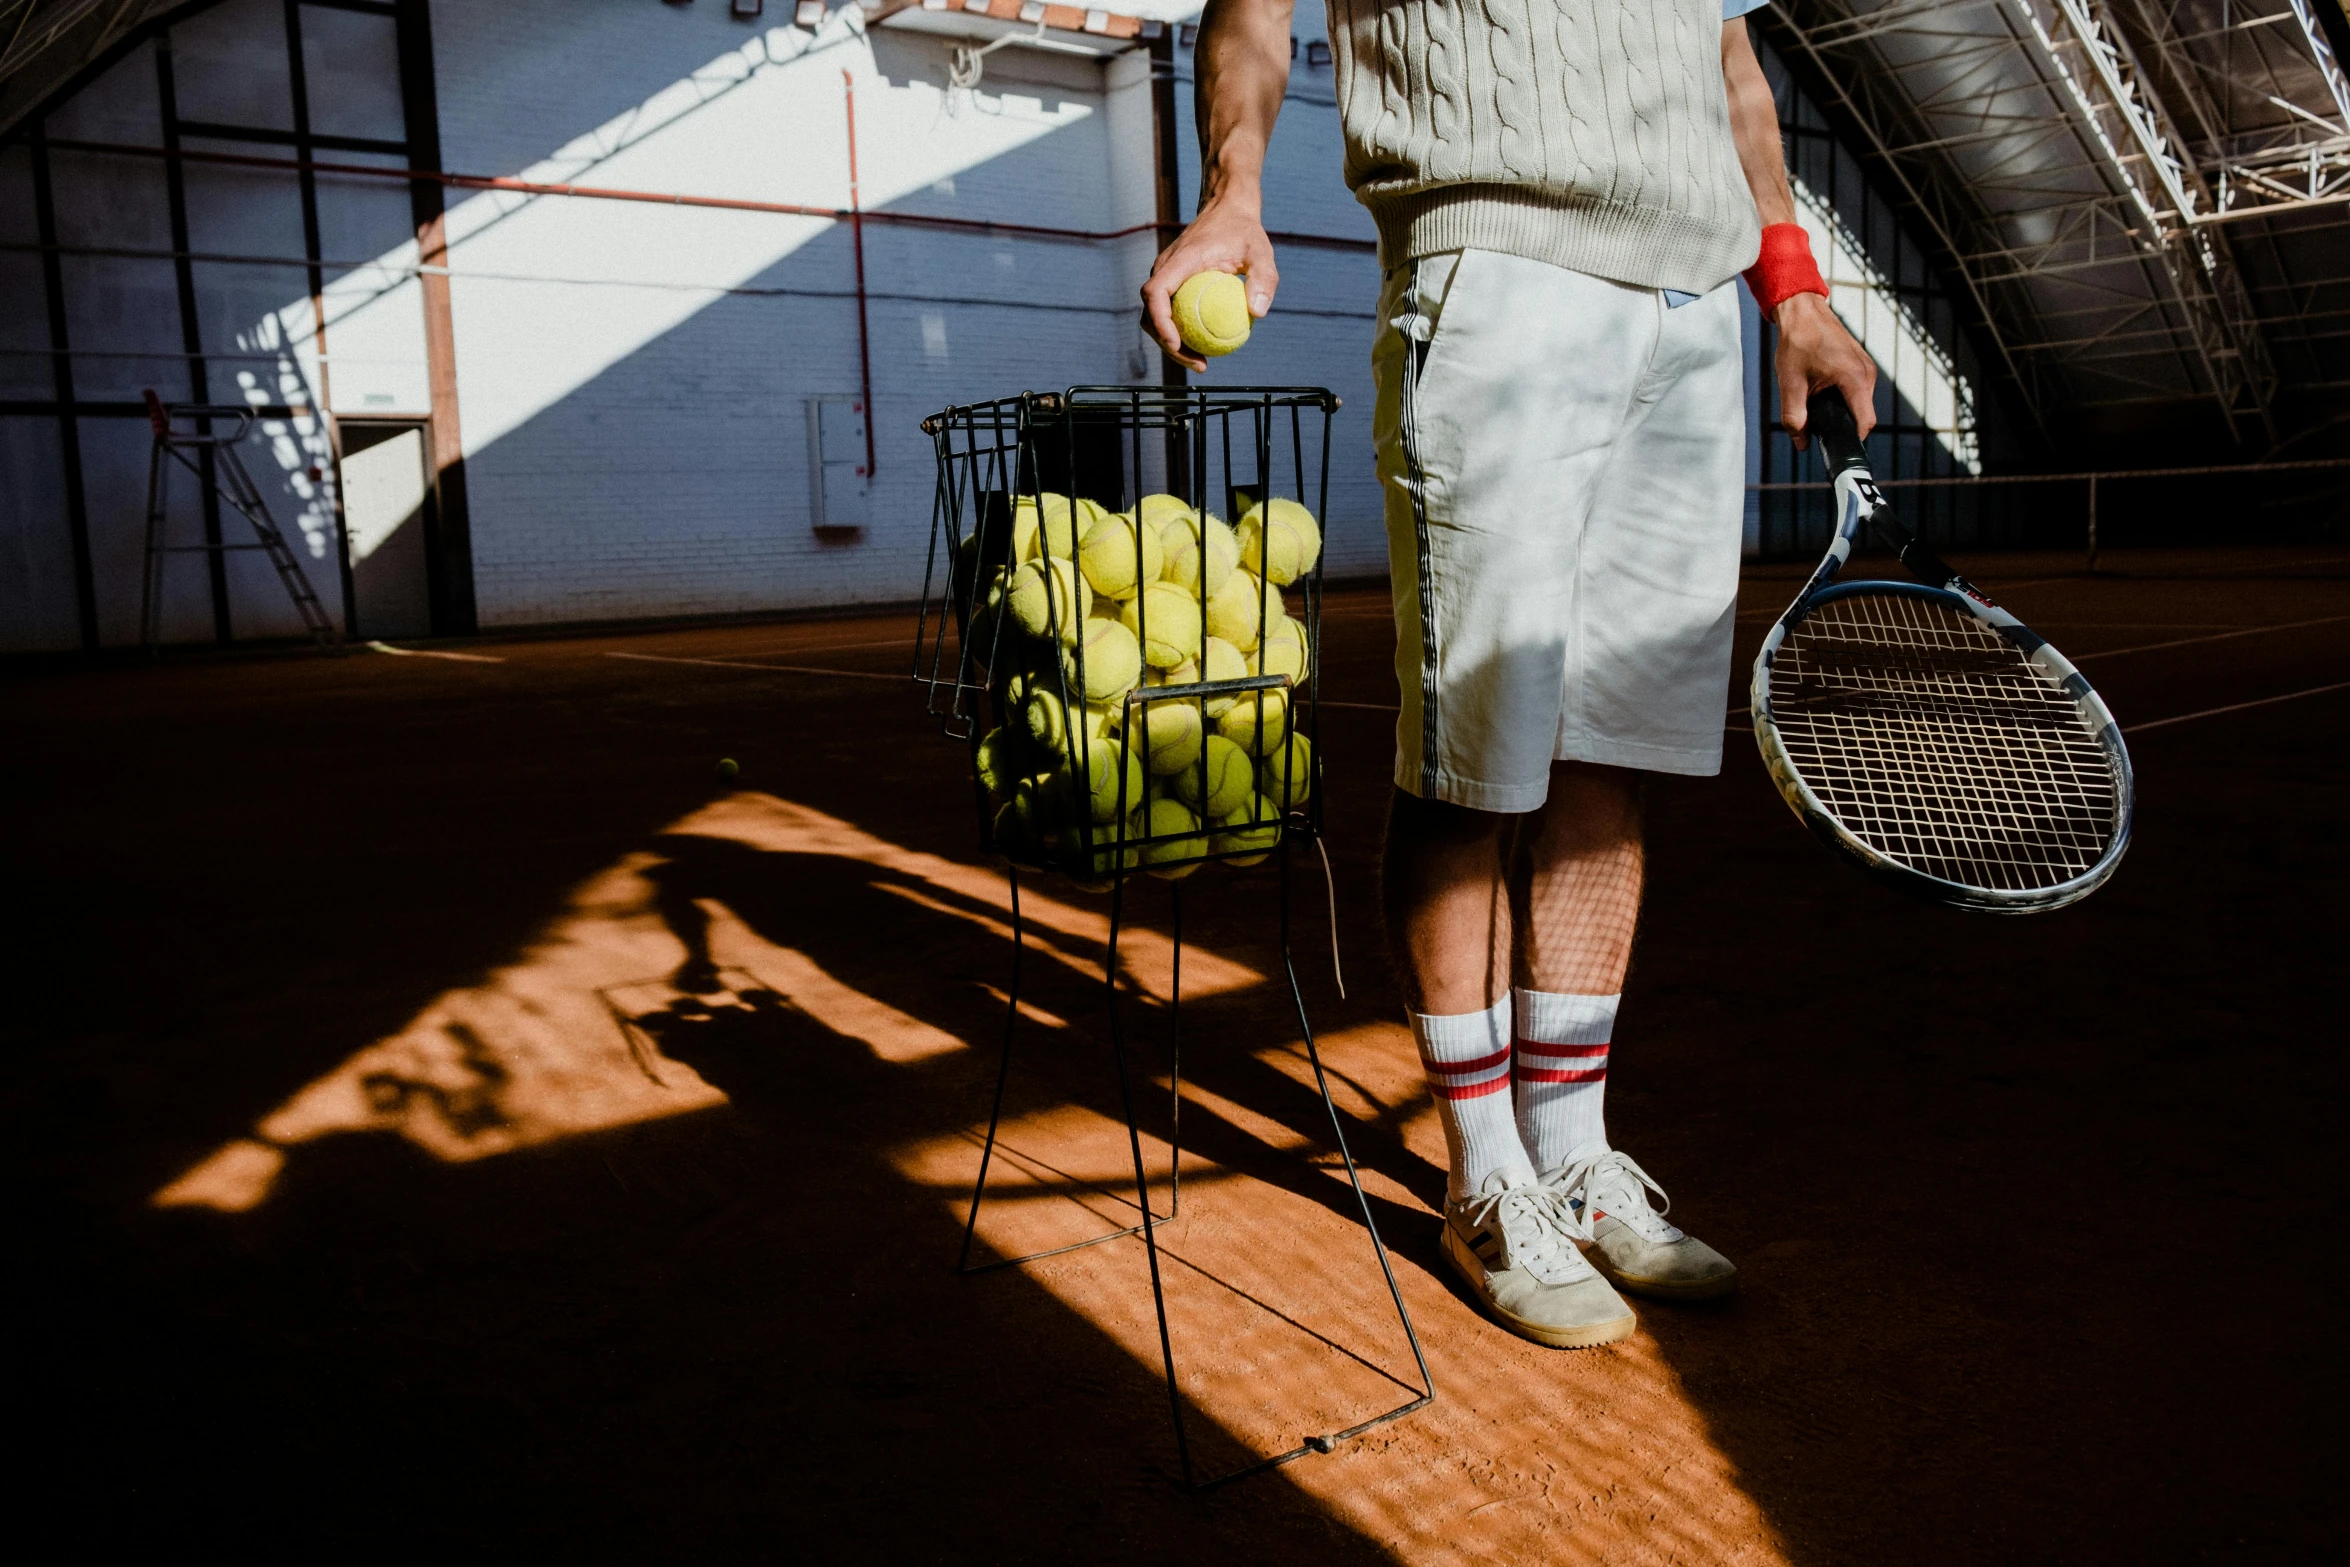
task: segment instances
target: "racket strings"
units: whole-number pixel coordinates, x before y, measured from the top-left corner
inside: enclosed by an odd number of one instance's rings
[[[1898,863],[1943,880],[1992,890],[2025,891],[2061,884],[2093,868],[2113,841],[2120,813],[2120,791],[2112,762],[2075,702],[1997,631],[1948,606],[1907,595],[1862,594],[1829,601],[1790,628],[1771,666],[1772,715],[1788,759],[1830,815],[1861,841]]]

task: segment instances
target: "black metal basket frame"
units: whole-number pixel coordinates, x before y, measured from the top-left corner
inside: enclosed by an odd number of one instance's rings
[[[1189,478],[1177,496],[1204,513],[1209,455],[1201,435],[1213,422],[1219,429],[1227,512],[1274,494],[1277,415],[1288,415],[1291,474],[1302,491],[1307,469],[1304,417],[1321,413],[1312,512],[1318,523],[1325,516],[1333,395],[1320,388],[1247,389],[1076,387],[948,409],[923,423],[937,445],[939,477],[914,672],[949,736],[968,741],[984,840],[992,847],[987,793],[978,765],[981,701],[994,713],[1008,614],[998,611],[980,649],[970,636],[975,596],[995,570],[986,537],[998,531],[1008,554],[1014,497],[1048,491],[1039,450],[1047,435],[1064,433],[1060,494],[1071,500],[1073,545],[1077,483],[1075,425],[1078,418],[1116,418],[1126,446],[1119,498],[1139,512],[1143,437],[1154,431],[1166,441],[1166,472]],[[1079,864],[1093,872],[1102,846],[1113,855],[1104,984],[1108,1029],[1141,1222],[1067,1245],[973,1264],[971,1256],[998,1140],[1020,1006],[1025,934],[1021,905],[1022,860],[1008,856],[1013,957],[996,1081],[956,1271],[967,1274],[1011,1267],[1138,1235],[1144,1240],[1180,1471],[1187,1490],[1209,1490],[1321,1452],[1432,1403],[1433,1381],[1345,1135],[1291,955],[1290,856],[1294,839],[1320,837],[1322,795],[1317,775],[1301,808],[1282,806],[1276,842],[1223,852],[1202,843],[1187,863],[1270,853],[1277,862],[1278,950],[1314,1078],[1367,1235],[1418,1374],[1416,1385],[1381,1369],[1409,1398],[1393,1408],[1212,1477],[1201,1477],[1193,1460],[1155,1230],[1180,1211],[1182,886],[1173,884],[1168,1204],[1156,1212],[1144,1162],[1120,1006],[1120,947],[1131,853],[1159,844],[1211,838],[1214,828],[1138,838],[1129,833],[1128,768],[1122,765],[1114,823],[1093,824],[1089,801],[1075,810]],[[1201,708],[1203,799],[1208,699],[1281,690],[1289,733],[1299,733],[1301,698],[1310,765],[1318,775],[1322,557],[1304,577],[1306,678],[1301,692],[1285,674],[1264,671],[1262,600],[1256,673],[1239,678],[1132,689],[1124,695],[1126,743],[1131,744],[1146,707],[1160,701],[1196,701]],[[1064,715],[1083,711],[1083,638],[1069,659],[1053,658]],[[1253,486],[1231,483],[1231,423],[1246,416],[1253,439]],[[957,585],[957,565],[974,528],[982,538],[968,582]],[[1090,734],[1075,732],[1072,765],[1090,775]],[[1058,595],[1047,594],[1049,644],[1058,650]],[[1261,539],[1256,572],[1263,581],[1270,546]],[[1095,844],[1095,825],[1116,826],[1106,846]],[[1283,774],[1284,803],[1295,779]]]

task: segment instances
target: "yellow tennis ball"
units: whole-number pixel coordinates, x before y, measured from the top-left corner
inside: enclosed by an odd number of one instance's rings
[[[1203,591],[1210,598],[1221,590],[1239,562],[1239,547],[1230,527],[1212,515],[1187,514],[1168,521],[1161,530],[1165,557],[1164,579],[1198,596]]]
[[[1311,746],[1303,735],[1292,734],[1265,756],[1258,768],[1259,789],[1268,799],[1285,808],[1301,805],[1310,797],[1313,787],[1313,759]]]
[[[1311,571],[1321,548],[1320,532],[1311,512],[1298,502],[1277,497],[1249,508],[1238,524],[1237,537],[1242,565],[1272,584],[1288,585]]]
[[[1178,699],[1148,703],[1136,724],[1140,741],[1129,735],[1130,744],[1138,744],[1147,772],[1156,777],[1172,776],[1190,765],[1199,756],[1203,740],[1203,726],[1197,705]]]
[[[1246,803],[1214,821],[1218,831],[1210,841],[1211,852],[1235,855],[1226,862],[1239,868],[1261,863],[1278,843],[1282,813],[1271,801],[1252,791]],[[1238,853],[1234,851],[1258,851],[1251,853]]]
[[[1064,559],[1037,559],[1026,563],[1012,576],[1005,599],[1017,623],[1027,635],[1041,639],[1055,636],[1062,645],[1073,645],[1080,634],[1080,624],[1093,602],[1091,590],[1071,562]]]
[[[1041,558],[1075,561],[1082,536],[1102,512],[1100,506],[1089,500],[1048,492],[1036,497],[1020,497],[1014,504],[1014,540],[1018,560]]]
[[[1252,673],[1247,658],[1229,642],[1219,637],[1210,636],[1205,640],[1196,678],[1207,683],[1245,678]],[[1206,699],[1206,712],[1209,719],[1219,719],[1229,710],[1237,698],[1232,695],[1219,697],[1211,696]]]
[[[1082,686],[1084,701],[1095,704],[1110,702],[1135,687],[1142,675],[1141,651],[1134,635],[1121,621],[1090,615],[1082,624],[1079,641],[1063,654],[1064,678],[1072,694]],[[1079,677],[1079,653],[1083,659],[1082,683]]]
[[[1265,755],[1278,745],[1287,730],[1290,704],[1285,691],[1242,692],[1216,720],[1217,733],[1251,755]]]
[[[1025,758],[1020,739],[1014,732],[1001,726],[989,731],[975,749],[975,767],[979,780],[992,797],[1008,797],[1022,771]]]
[[[1302,685],[1311,666],[1303,624],[1292,618],[1285,618],[1267,631],[1255,657],[1249,660],[1252,673],[1289,675],[1293,687]]]
[[[1140,863],[1140,850],[1133,844],[1146,835],[1145,804],[1138,794],[1133,800],[1133,808],[1122,825],[1114,820],[1094,827],[1090,834],[1090,868],[1086,864],[1087,855],[1077,856],[1078,866],[1070,872],[1077,885],[1088,890],[1107,891],[1118,870],[1136,868]]]
[[[1202,618],[1200,604],[1180,588],[1163,582],[1150,585],[1121,613],[1122,622],[1139,640],[1143,660],[1155,668],[1170,668],[1198,655],[1202,642]]]
[[[1091,525],[1080,541],[1078,557],[1081,569],[1095,592],[1113,599],[1132,599],[1142,586],[1158,581],[1163,569],[1163,544],[1158,530],[1147,526],[1138,529],[1134,521],[1123,514],[1109,513]]]
[[[1182,662],[1166,669],[1146,669],[1144,684],[1150,687],[1191,684],[1200,681],[1200,666],[1197,660],[1187,659]]]
[[[1220,590],[1209,599],[1206,610],[1206,633],[1223,638],[1244,653],[1255,651],[1264,632],[1279,624],[1287,612],[1276,586],[1262,582],[1244,568],[1233,573]]]
[[[1105,737],[1091,737],[1084,746],[1090,816],[1095,823],[1115,823],[1122,803],[1129,814],[1145,800],[1146,774],[1140,758],[1130,754],[1118,741]]]
[[[1063,697],[1056,691],[1040,687],[1030,691],[1024,710],[1026,733],[1033,745],[1048,755],[1057,754],[1066,747],[1069,734],[1067,709]]]
[[[1218,357],[1234,351],[1248,340],[1252,324],[1246,287],[1241,278],[1229,272],[1207,271],[1194,274],[1176,289],[1171,301],[1171,312],[1184,345],[1203,357]]]
[[[1168,788],[1172,794],[1209,820],[1221,817],[1240,806],[1255,792],[1252,760],[1240,747],[1218,735],[1206,736],[1200,758],[1171,777]]]
[[[1137,502],[1133,512],[1134,519],[1138,526],[1163,533],[1169,523],[1192,518],[1193,510],[1188,503],[1169,493],[1160,492],[1144,496]]]
[[[1207,851],[1206,841],[1196,836],[1169,842],[1146,844],[1140,851],[1141,862],[1151,874],[1171,880],[1192,874]],[[1176,834],[1197,834],[1201,826],[1199,819],[1190,808],[1174,799],[1163,798],[1151,801],[1145,814],[1145,836],[1153,838]]]

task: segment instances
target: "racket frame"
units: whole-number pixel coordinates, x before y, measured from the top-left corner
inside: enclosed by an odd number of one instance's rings
[[[1749,711],[1762,758],[1783,799],[1813,834],[1881,880],[1913,896],[1977,912],[2023,915],[2057,909],[2085,897],[2110,877],[2128,846],[2134,821],[2134,772],[2117,723],[2086,677],[2060,652],[1927,549],[1898,522],[1866,466],[1856,429],[1840,395],[1831,390],[1812,396],[1812,419],[1831,467],[1838,525],[1826,554],[1795,600],[1767,633],[1753,665]],[[1774,662],[1790,631],[1823,604],[1867,594],[1911,597],[1963,612],[2013,645],[2077,706],[2114,768],[2119,816],[2113,838],[2093,866],[2062,883],[2032,889],[1987,889],[1934,876],[1894,859],[1852,832],[1829,811],[1793,763],[1778,729],[1770,690]],[[1864,522],[1874,528],[1919,581],[1838,581]]]

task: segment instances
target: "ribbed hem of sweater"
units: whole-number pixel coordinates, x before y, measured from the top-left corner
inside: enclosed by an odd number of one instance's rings
[[[1503,253],[1638,286],[1704,294],[1752,265],[1759,255],[1760,225],[1751,208],[1738,223],[1708,222],[1668,209],[1614,206],[1522,188],[1470,184],[1363,198],[1379,229],[1381,266],[1386,269],[1420,257],[1473,248]]]

